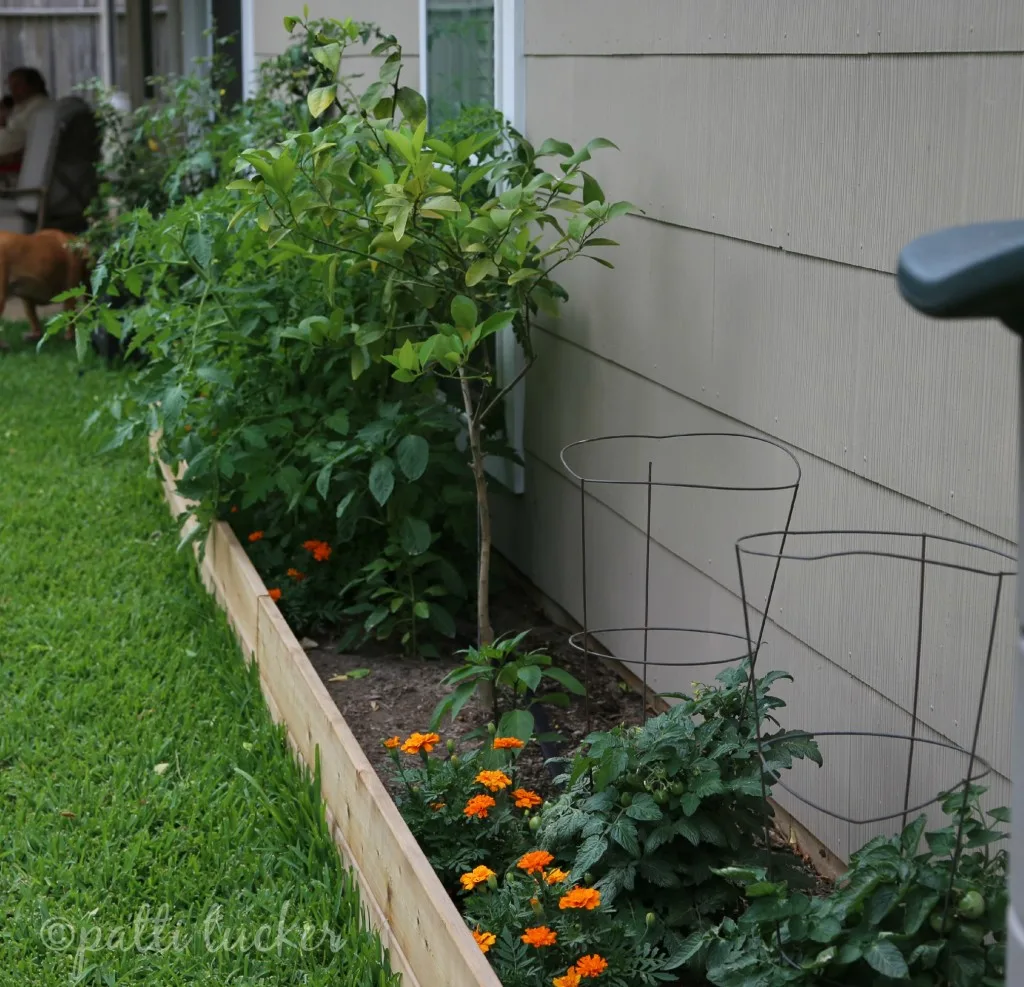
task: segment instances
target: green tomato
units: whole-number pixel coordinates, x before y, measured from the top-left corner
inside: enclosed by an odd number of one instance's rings
[[[948,916],[944,926],[942,920],[943,905],[938,905],[929,918],[929,924],[933,931],[940,934],[948,934],[952,929],[954,924],[952,918]]]
[[[970,890],[963,895],[958,901],[956,910],[959,915],[969,919],[978,919],[985,913],[986,903],[982,895],[977,890]]]
[[[620,804],[624,807],[629,807],[632,803],[632,796],[629,792],[624,792],[620,798]]]
[[[685,785],[681,782],[677,781],[672,783],[670,787],[671,794],[677,797],[681,796],[685,790]]]
[[[668,801],[668,793],[663,789],[657,789],[653,794],[654,801],[660,806],[665,805]]]

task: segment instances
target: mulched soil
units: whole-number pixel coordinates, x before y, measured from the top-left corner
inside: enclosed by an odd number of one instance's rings
[[[381,779],[394,792],[382,739],[427,730],[434,710],[448,692],[439,684],[445,675],[460,664],[458,658],[434,659],[408,658],[368,646],[357,653],[340,653],[329,635],[318,635],[315,648],[309,639],[303,639],[308,656]],[[643,715],[640,699],[607,663],[592,657],[589,661],[589,705],[583,698],[572,696],[569,707],[544,706],[552,730],[564,739],[561,744],[540,746],[532,742],[518,761],[519,783],[546,794],[553,792],[551,768],[545,767],[546,757],[567,753],[576,747],[589,730],[607,730],[621,724],[639,723]],[[585,659],[568,644],[569,631],[551,622],[521,588],[510,582],[492,606],[492,619],[497,635],[531,629],[522,646],[542,651],[582,682],[588,679]],[[492,711],[475,697],[464,707],[457,724],[457,734],[463,735],[492,721]],[[460,628],[461,648],[471,641],[471,628]],[[340,678],[356,669],[369,669],[369,674],[356,678]],[[448,720],[440,727],[443,737],[452,730]]]

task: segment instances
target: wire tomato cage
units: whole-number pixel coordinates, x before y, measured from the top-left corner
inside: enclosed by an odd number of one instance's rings
[[[964,845],[964,827],[973,786],[992,772],[992,765],[979,751],[1000,622],[1012,616],[1012,595],[1006,586],[1016,575],[1016,558],[1000,549],[937,534],[870,529],[837,529],[794,531],[788,528],[742,536],[735,545],[752,689],[772,602],[755,603],[750,590],[752,572],[763,564],[776,580],[785,562],[785,594],[800,598],[806,618],[800,628],[787,627],[786,634],[822,638],[811,647],[823,655],[847,654],[846,671],[868,689],[872,677],[883,679],[888,690],[871,698],[874,707],[887,698],[896,714],[910,720],[905,730],[837,728],[835,723],[797,732],[825,742],[834,750],[846,744],[847,783],[854,764],[895,793],[892,804],[871,806],[872,798],[848,789],[846,810],[809,795],[768,767],[765,752],[771,741],[757,722],[758,753],[765,766],[761,786],[766,800],[768,780],[807,807],[848,826],[875,826],[900,820],[901,832],[910,818],[936,804],[946,792],[964,791],[942,917],[945,922]],[[915,768],[924,757],[922,748],[947,770],[956,762],[950,781],[935,791],[934,770],[924,781],[934,794],[914,796]],[[853,757],[855,745],[866,741],[881,753],[871,765]],[[962,743],[943,734],[949,723],[969,735]],[[777,925],[777,945],[785,962],[797,967],[797,960],[787,954]],[[839,568],[839,578],[827,578],[826,567]],[[892,661],[876,660],[891,649]],[[902,781],[894,790],[893,774]],[[972,681],[981,678],[972,696]]]
[[[635,433],[599,436],[576,441],[561,449],[561,463],[579,488],[582,613],[582,629],[569,637],[569,644],[584,657],[587,733],[591,731],[590,672],[592,658],[612,659],[638,671],[642,684],[642,717],[647,721],[650,669],[721,666],[742,662],[752,653],[747,634],[729,630],[665,621],[652,622],[652,544],[668,542],[686,532],[706,537],[699,521],[689,523],[686,514],[701,520],[702,511],[674,511],[670,497],[687,491],[696,497],[727,498],[734,509],[733,499],[783,520],[783,531],[790,528],[801,479],[801,467],[795,456],[781,444],[760,436],[726,432],[689,432],[660,435]],[[642,600],[636,620],[622,625],[609,620],[591,624],[594,608],[591,566],[601,566],[605,572],[629,566],[629,559],[618,554],[600,559],[588,531],[588,503],[613,510],[643,534]],[[719,552],[734,540],[730,537],[715,538],[711,531],[707,552]],[[681,656],[663,660],[651,658],[652,643],[662,644],[658,652],[679,650]],[[768,590],[769,601],[774,591],[777,566]],[[758,644],[765,628],[763,620],[755,639]],[[655,538],[655,527],[665,530]]]

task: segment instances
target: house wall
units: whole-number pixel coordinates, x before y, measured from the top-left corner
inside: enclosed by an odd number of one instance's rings
[[[840,5],[784,0],[526,0],[527,133],[535,142],[552,135],[577,145],[600,134],[622,150],[600,152],[592,170],[612,198],[632,200],[643,212],[615,224],[614,272],[583,260],[562,279],[572,298],[562,319],[539,332],[539,361],[527,382],[527,493],[501,503],[499,540],[505,553],[553,599],[581,621],[580,494],[558,459],[562,445],[605,433],[741,432],[778,439],[796,454],[804,472],[793,521],[794,528],[873,528],[935,533],[1014,552],[1017,341],[994,324],[931,324],[901,303],[892,275],[900,248],[918,234],[946,224],[1024,215],[1024,7],[1016,0],[848,0]],[[765,636],[764,667],[785,667],[797,680],[783,688],[786,723],[821,730],[910,732],[920,578],[916,563],[860,558],[783,564]],[[741,534],[783,526],[787,504],[780,494],[706,494],[657,488],[653,498],[649,623],[744,633],[734,542]],[[925,579],[919,736],[970,745],[997,580],[930,568]],[[588,623],[593,628],[643,623],[646,491],[605,485],[587,493]],[[826,768],[798,771],[792,785],[813,803],[866,818],[902,808],[908,746],[897,741],[823,737]],[[594,459],[592,467],[643,478],[651,461],[657,477],[787,482],[788,463],[754,448],[703,442],[669,450],[621,449]],[[1013,581],[1003,591],[980,750],[994,765],[993,801],[1009,801]],[[648,658],[677,665],[649,669],[652,685],[679,690],[715,671],[677,664],[723,654],[723,643],[705,635],[654,634]],[[783,804],[841,857],[886,826],[841,823],[783,793]],[[963,760],[936,746],[915,754],[911,806],[963,777]],[[621,657],[640,657],[640,636],[604,636]],[[762,602],[771,572],[747,570],[748,588]],[[974,564],[981,558],[944,550],[943,559]],[[884,547],[916,555],[919,539]]]
[[[376,23],[386,33],[393,34],[403,46],[405,68],[403,78],[407,75],[410,85],[419,88],[419,28],[417,0],[345,0],[339,3],[314,0],[308,4],[310,18],[348,18]],[[301,16],[304,2],[289,4],[283,0],[253,0],[254,50],[257,61],[279,54],[287,47],[288,36],[283,27],[283,17],[290,15]],[[375,81],[379,61],[368,54],[372,44],[367,47],[351,47],[345,56],[346,75],[360,74],[362,78],[355,83],[357,87]]]

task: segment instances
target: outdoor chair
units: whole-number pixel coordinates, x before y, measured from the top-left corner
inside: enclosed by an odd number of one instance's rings
[[[73,96],[49,103],[37,111],[31,121],[18,180],[14,188],[0,190],[0,231],[31,233],[43,228],[57,228],[69,233],[81,233],[87,228],[86,211],[97,191],[97,165],[100,155],[100,134],[95,115],[86,102]]]

